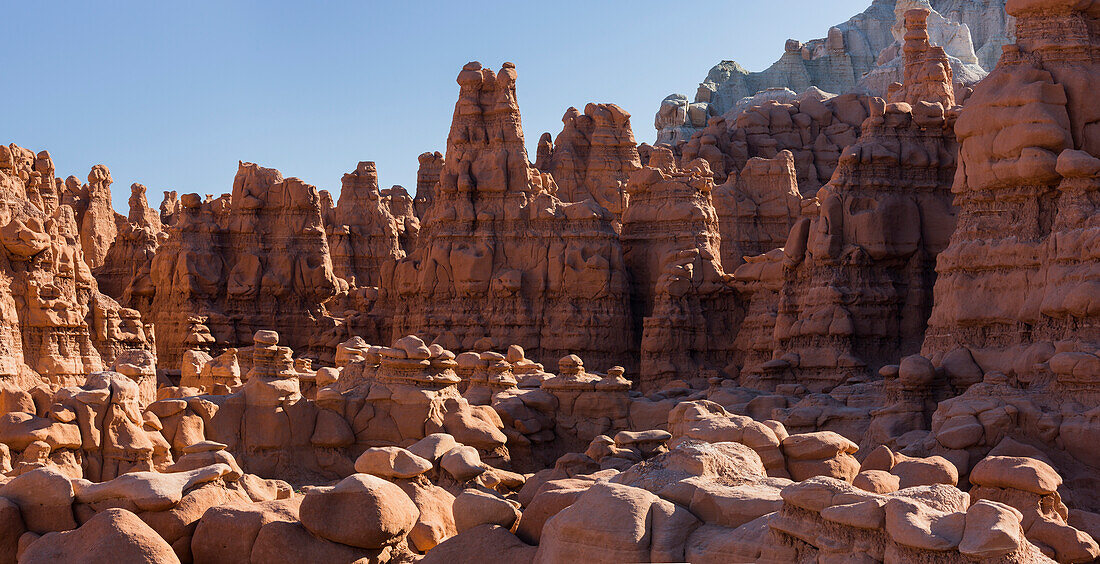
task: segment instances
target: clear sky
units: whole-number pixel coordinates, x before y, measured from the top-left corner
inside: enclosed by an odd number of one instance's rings
[[[0,141],[51,152],[60,177],[75,174],[84,181],[91,166],[101,163],[112,169],[115,208],[125,215],[130,183],[144,183],[155,208],[164,190],[218,194],[230,191],[238,160],[253,161],[336,193],[341,175],[363,160],[376,160],[382,188],[399,183],[413,193],[419,153],[444,149],[458,87],[454,80],[463,64],[474,59],[495,70],[506,60],[517,64],[517,90],[529,152],[543,131],[559,132],[564,109],[592,102],[616,102],[630,113],[638,142],[654,140],[653,118],[661,99],[676,91],[692,96],[710,68],[722,59],[734,59],[751,70],[763,70],[782,54],[785,39],[823,38],[830,27],[865,9],[870,0],[705,1],[677,2],[650,0],[610,1],[342,1],[42,1],[6,2],[0,24],[4,79],[0,92]]]

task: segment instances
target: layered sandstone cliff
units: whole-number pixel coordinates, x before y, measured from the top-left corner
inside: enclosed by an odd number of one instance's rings
[[[625,261],[632,283],[631,304],[637,333],[641,335],[641,361],[639,385],[644,391],[654,389],[675,378],[705,378],[726,368],[731,356],[730,346],[742,313],[740,304],[720,261],[720,240],[718,215],[712,202],[713,182],[706,160],[698,159],[687,169],[679,169],[669,149],[656,148],[645,168],[632,174],[626,188],[630,203],[624,215],[621,235]]]
[[[780,261],[783,276],[773,323],[753,323],[755,329],[773,331],[772,359],[764,364],[742,366],[742,381],[764,386],[780,382],[799,383],[811,389],[828,389],[858,374],[872,374],[898,357],[918,352],[932,302],[935,256],[945,247],[955,219],[948,195],[956,164],[953,124],[956,115],[950,69],[939,48],[930,47],[924,25],[929,11],[917,9],[908,13],[906,84],[893,87],[895,103],[874,99],[860,139],[844,151],[832,180],[817,192],[809,217],[798,220],[784,246],[784,252],[764,259]],[[768,287],[757,263],[745,267],[745,280]],[[751,290],[755,297],[763,297],[762,290]]]
[[[956,129],[961,145],[962,166],[952,189],[959,207],[959,227],[938,264],[937,299],[924,349],[928,353],[944,353],[963,346],[978,353],[1021,349],[1042,343],[1053,354],[1057,343],[1095,355],[1100,344],[1097,303],[1100,293],[1095,276],[1097,174],[1100,170],[1100,132],[1097,128],[1098,110],[1091,100],[1091,85],[1097,73],[1097,8],[1054,2],[1009,2],[1009,10],[1020,19],[1018,44],[1006,47],[1001,66],[980,85]],[[1000,370],[1013,371],[1011,364],[998,364]],[[1017,372],[1031,372],[1031,366],[1020,366]]]
[[[94,237],[85,237],[72,206],[62,203],[69,193],[60,179],[53,176],[55,169],[49,154],[44,151],[37,154],[14,144],[0,148],[0,187],[5,202],[0,219],[1,264],[3,326],[0,341],[0,384],[25,389],[39,384],[49,388],[82,382],[86,375],[110,365],[124,351],[130,349],[150,349],[153,338],[151,327],[143,323],[136,311],[125,309],[101,292],[85,258],[83,243],[101,241]],[[91,174],[103,189],[109,174],[100,164]],[[89,220],[97,215],[86,210],[85,218],[88,223],[107,232],[106,223]]]
[[[641,167],[636,145],[630,123],[630,115],[615,104],[587,104],[583,114],[575,108],[569,108],[563,118],[563,129],[551,144],[547,133],[540,141],[538,157],[535,164],[539,169],[552,175],[558,188],[557,196],[567,202],[578,202],[591,199],[612,213],[618,222],[628,206],[625,185],[630,174]]]
[[[163,369],[178,367],[185,350],[237,346],[249,343],[254,332],[262,327],[284,331],[290,345],[306,348],[312,331],[326,314],[323,303],[336,294],[337,286],[321,214],[318,190],[296,178],[283,178],[279,171],[241,162],[231,196],[203,202],[197,194],[185,194],[167,237],[152,260],[151,277],[155,293],[145,313],[158,327],[157,353]]]
[[[437,191],[422,219],[417,249],[397,263],[389,289],[394,307],[394,334],[419,334],[448,346],[471,348],[480,339],[519,344],[536,359],[551,359],[579,350],[598,363],[632,365],[628,284],[623,266],[622,251],[608,211],[594,202],[564,203],[556,195],[553,177],[531,166],[526,153],[515,91],[516,69],[507,63],[498,74],[471,62],[458,75],[460,90]]]

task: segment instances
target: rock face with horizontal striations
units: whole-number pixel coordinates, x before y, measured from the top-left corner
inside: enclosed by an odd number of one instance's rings
[[[1018,18],[1018,44],[1006,47],[1001,66],[979,85],[956,127],[962,164],[953,189],[959,209],[959,226],[937,265],[937,298],[924,344],[925,354],[947,353],[963,346],[982,359],[983,369],[1017,373],[1017,377],[1034,378],[1035,364],[1050,359],[1050,368],[1059,384],[1070,390],[1095,387],[1095,357],[1100,340],[1100,285],[1094,276],[1100,227],[1096,220],[1100,165],[1100,111],[1091,101],[1091,85],[1100,70],[1096,57],[1098,9],[1088,3],[1052,2],[1009,2],[1009,12]],[[1049,351],[1029,363],[1014,363],[1029,345],[1082,356],[1058,363]]]
[[[160,216],[150,208],[146,196],[146,186],[134,183],[131,187],[129,216],[125,219],[119,216],[117,235],[107,251],[103,264],[92,270],[102,291],[130,309],[147,309],[153,290],[150,274],[150,265],[157,249],[165,236]]]
[[[793,154],[788,150],[783,150],[774,159],[755,157],[748,160],[738,174],[728,176],[726,181],[713,189],[712,198],[719,223],[721,265],[732,272],[750,257],[761,255],[769,251],[783,247],[793,225],[801,216],[803,198],[799,188]]]
[[[158,328],[157,349],[159,361],[166,367],[178,366],[187,349],[212,350],[210,343],[217,342],[222,347],[248,345],[255,330],[270,327],[279,331],[288,345],[305,349],[325,312],[323,303],[336,294],[337,286],[321,214],[318,190],[296,178],[284,178],[277,170],[241,162],[230,196],[203,203],[197,194],[185,194],[168,238],[154,258],[151,273],[155,293],[147,314]]]
[[[860,135],[862,122],[870,115],[871,97],[854,94],[827,96],[821,93],[810,92],[804,95],[781,101],[760,100],[738,114],[711,118],[705,128],[693,135],[689,141],[679,147],[681,166],[697,158],[704,158],[710,164],[716,183],[736,182],[739,174],[760,174],[749,167],[751,158],[777,159],[785,151],[790,151],[794,158],[795,179],[803,197],[811,196],[834,175],[842,150],[855,142]]]
[[[375,165],[365,160],[343,178],[339,196],[253,164],[241,162],[231,195],[167,194],[158,214],[133,184],[128,218],[109,209],[110,171],[97,164],[87,183],[56,178],[50,154],[0,146],[0,564],[11,562],[589,562],[1090,562],[1100,559],[1100,294],[1099,290],[1100,112],[1091,95],[1100,69],[1100,0],[876,0],[868,12],[807,45],[792,40],[783,59],[763,74],[729,72],[703,85],[697,104],[673,97],[656,119],[687,140],[674,145],[635,145],[628,113],[608,102],[567,110],[560,135],[540,138],[534,164],[525,150],[513,64],[493,72],[474,62],[463,67],[446,153],[421,154],[415,199],[399,186],[380,191]],[[1007,35],[1012,24],[1019,35],[984,82],[967,86]],[[797,90],[752,92],[777,82]]]
[[[831,181],[816,193],[816,202],[792,230],[781,254],[765,255],[764,261],[777,261],[783,266],[774,326],[756,321],[749,329],[773,332],[772,358],[761,364],[743,364],[741,372],[743,384],[766,387],[797,382],[813,390],[827,390],[853,376],[873,374],[900,356],[918,352],[933,299],[931,283],[937,254],[945,248],[955,222],[949,192],[956,165],[953,125],[959,110],[943,105],[954,101],[950,73],[940,62],[937,48],[929,48],[923,30],[925,12],[910,12],[911,33],[905,56],[914,58],[906,77],[916,87],[895,86],[895,95],[909,97],[890,104],[874,99],[860,139],[844,151]],[[776,287],[761,276],[769,269],[756,261],[737,271],[756,297],[773,297],[766,289]],[[938,92],[941,101],[929,102],[918,97]],[[763,360],[750,354],[748,362]],[[742,340],[759,350],[752,340]],[[929,73],[929,64],[939,72]]]
[[[620,220],[628,204],[626,184],[631,173],[642,167],[630,122],[630,115],[616,104],[589,104],[585,106],[583,114],[575,108],[569,108],[563,117],[563,128],[551,145],[548,133],[540,141],[536,167],[552,175],[558,188],[557,196],[567,202],[578,202],[591,199],[612,213],[616,220]]]
[[[342,176],[340,195],[335,208],[325,211],[325,223],[334,274],[352,287],[380,287],[383,265],[402,256],[397,221],[379,190],[375,162],[360,162],[355,171]]]
[[[713,182],[707,161],[698,158],[685,170],[677,166],[670,150],[658,147],[654,151],[647,166],[631,174],[626,190],[631,202],[623,216],[621,237],[626,265],[632,277],[631,305],[635,315],[635,331],[641,333],[641,368],[639,387],[644,390],[654,389],[679,376],[719,372],[729,363],[733,328],[737,327],[741,312],[737,296],[720,262],[720,241],[718,217],[712,200]]]
[[[7,202],[0,214],[0,312],[0,381],[26,391],[39,384],[50,388],[83,383],[86,375],[110,365],[126,349],[151,349],[152,333],[136,311],[122,308],[114,299],[100,292],[85,255],[85,247],[106,251],[113,234],[115,218],[87,219],[104,216],[104,208],[110,212],[107,168],[99,164],[88,177],[95,180],[98,204],[74,200],[72,195],[86,194],[75,181],[67,185],[53,175],[56,169],[47,151],[36,154],[15,144],[0,147],[0,191]],[[105,237],[89,238],[72,205],[91,206],[84,216],[93,231],[101,229]]]
[[[421,221],[420,241],[414,251],[396,264],[391,287],[395,321],[394,334],[420,334],[448,346],[470,349],[479,339],[488,338],[500,344],[520,344],[535,360],[552,360],[570,352],[581,352],[601,364],[636,365],[627,353],[631,347],[627,278],[623,267],[621,247],[613,228],[613,216],[602,206],[593,202],[564,203],[555,196],[554,180],[528,163],[516,97],[516,69],[507,62],[498,74],[470,62],[457,77],[460,89],[437,193]]]

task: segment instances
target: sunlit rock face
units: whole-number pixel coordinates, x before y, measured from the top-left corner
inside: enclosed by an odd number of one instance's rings
[[[611,211],[593,200],[566,203],[557,197],[553,176],[532,166],[526,153],[516,97],[516,69],[508,63],[497,74],[472,62],[458,76],[460,92],[448,140],[446,157],[430,207],[423,214],[417,248],[396,264],[388,287],[394,303],[394,334],[421,334],[446,346],[468,349],[485,337],[497,344],[521,344],[532,358],[549,361],[571,352],[583,353],[598,365],[638,365],[629,353],[633,343],[627,277]]]
[[[83,382],[87,374],[107,368],[126,349],[151,349],[152,332],[135,310],[123,308],[109,296],[102,294],[85,258],[85,249],[105,252],[107,242],[114,240],[115,214],[110,208],[110,174],[106,167],[97,164],[89,175],[90,185],[81,186],[72,176],[67,183],[54,176],[55,168],[48,152],[35,153],[14,144],[0,148],[0,188],[5,202],[0,213],[0,272],[2,321],[0,325],[0,385],[9,384],[21,390],[42,384],[47,389]],[[83,208],[83,223],[71,204],[79,201]]]
[[[154,294],[146,314],[158,329],[157,347],[159,361],[166,368],[178,366],[186,349],[213,350],[213,346],[247,346],[255,329],[272,328],[280,331],[289,344],[305,349],[326,313],[323,303],[336,294],[338,287],[321,214],[320,198],[317,189],[296,178],[284,178],[277,170],[241,162],[231,195],[203,202],[197,194],[184,194],[169,233],[152,262],[151,277]]]

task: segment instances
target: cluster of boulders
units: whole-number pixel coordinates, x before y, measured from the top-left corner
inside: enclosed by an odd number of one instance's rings
[[[866,449],[835,431],[790,432],[781,420],[795,411],[805,390],[785,389],[789,396],[754,394],[716,382],[702,391],[680,381],[646,397],[632,391],[621,371],[591,375],[577,356],[563,357],[555,375],[525,358],[521,348],[457,354],[409,335],[384,348],[353,340],[341,348],[341,367],[304,370],[272,331],[255,334],[251,361],[239,384],[217,388],[161,387],[158,401],[142,404],[136,382],[114,371],[95,374],[81,387],[2,393],[9,412],[1,421],[0,511],[8,516],[0,530],[0,560],[30,562],[73,558],[95,544],[105,559],[141,557],[154,562],[439,561],[474,558],[524,562],[593,561],[787,562],[855,554],[871,561],[951,561],[1084,562],[1099,557],[1100,516],[1088,500],[1067,487],[1049,459],[1033,447],[1006,442],[973,463],[947,450],[943,456],[897,452],[885,446]],[[361,424],[343,405],[360,402],[411,435],[386,435],[384,425]],[[570,430],[562,424],[599,410],[601,403],[626,410],[606,425]],[[547,456],[566,449],[552,464],[518,463],[516,452]],[[341,425],[354,429],[351,443],[321,441]],[[538,446],[519,431],[540,426],[554,437]],[[217,441],[227,429],[237,429],[230,443]],[[938,423],[936,429],[950,443],[951,428]],[[757,418],[732,413],[708,396]],[[313,386],[312,398],[303,397],[302,385]]]
[[[424,153],[415,201],[400,186],[384,191],[369,160],[344,177],[339,198],[272,169],[241,162],[231,195],[167,194],[158,216],[135,184],[128,218],[111,212],[108,168],[94,166],[86,184],[57,178],[49,153],[0,146],[0,507],[0,562],[574,562],[1089,562],[1099,558],[1100,303],[1096,273],[1100,209],[1100,116],[1090,97],[1100,36],[1100,1],[1008,0],[991,28],[1017,17],[1019,35],[987,80],[967,89],[967,34],[929,7],[975,22],[975,3],[896,0],[806,46],[793,42],[772,77],[835,63],[826,79],[848,85],[847,72],[874,61],[857,40],[887,20],[877,68],[904,81],[883,86],[885,96],[806,94],[742,106],[724,117],[674,99],[661,112],[669,127],[699,129],[677,146],[635,145],[628,114],[611,103],[567,111],[561,136],[541,140],[535,164],[525,150],[512,63],[494,72],[474,62],[464,66],[446,153]],[[755,80],[729,66],[701,95],[725,95]],[[1006,40],[995,32],[980,38],[987,47]]]

